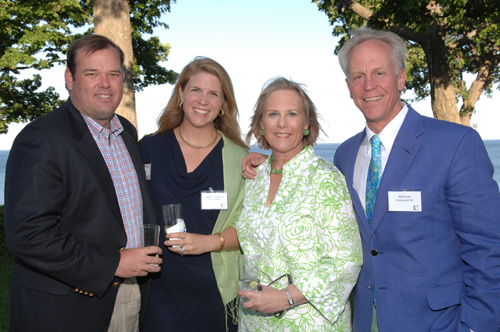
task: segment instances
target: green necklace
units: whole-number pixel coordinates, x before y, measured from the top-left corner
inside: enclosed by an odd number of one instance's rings
[[[281,174],[283,172],[283,168],[277,169],[279,170],[274,170],[272,167],[273,159],[273,155],[271,155],[270,160],[270,172],[273,174]]]

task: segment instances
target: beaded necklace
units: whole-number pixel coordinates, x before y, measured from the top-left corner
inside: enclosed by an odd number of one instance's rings
[[[273,174],[281,174],[283,172],[283,168],[277,169],[279,170],[274,170],[272,167],[273,159],[273,155],[271,155],[270,160],[270,166],[271,164],[270,172]]]

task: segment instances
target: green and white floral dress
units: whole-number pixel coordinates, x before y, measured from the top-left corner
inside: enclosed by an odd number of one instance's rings
[[[270,207],[266,207],[270,184],[270,165],[269,160],[260,166],[255,180],[246,180],[243,209],[236,225],[241,246],[245,254],[261,254],[261,284],[267,284],[286,273],[291,274],[297,287],[309,302],[287,311],[282,318],[241,309],[239,331],[288,331],[292,332],[315,331],[351,331],[351,310],[348,298],[356,282],[362,263],[362,252],[358,228],[344,177],[336,167],[314,154],[312,147],[305,147],[301,152],[284,165],[280,187]],[[278,289],[284,288],[287,284],[271,285]]]

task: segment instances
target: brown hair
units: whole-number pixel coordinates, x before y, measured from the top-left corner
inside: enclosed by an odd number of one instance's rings
[[[120,61],[120,68],[123,73],[124,54],[120,47],[114,43],[108,38],[101,35],[87,35],[72,42],[68,49],[67,56],[67,67],[73,76],[76,70],[77,63],[76,62],[76,57],[79,51],[83,49],[86,51],[86,55],[90,55],[97,51],[102,50],[109,48],[113,48],[117,53],[119,57]]]
[[[303,137],[302,141],[303,145],[314,145],[319,135],[320,130],[322,130],[318,120],[317,110],[314,104],[305,91],[302,84],[294,82],[283,77],[277,77],[266,82],[259,96],[256,104],[249,131],[246,138],[248,144],[252,136],[252,135],[257,139],[257,143],[260,148],[270,149],[270,145],[261,134],[261,128],[260,123],[263,117],[265,109],[265,105],[270,95],[279,90],[290,90],[296,92],[302,101],[303,111],[306,119],[309,123],[309,135]]]
[[[158,129],[156,133],[162,134],[179,126],[183,119],[184,115],[183,111],[179,106],[181,100],[179,90],[179,86],[183,91],[191,76],[203,71],[217,77],[221,84],[224,97],[224,103],[222,107],[224,114],[217,117],[214,121],[214,127],[222,132],[228,138],[237,145],[246,148],[247,146],[242,139],[238,119],[238,110],[234,94],[233,86],[230,77],[224,68],[218,63],[210,58],[202,57],[197,57],[187,65],[183,69],[172,92],[172,95],[167,105],[158,119]]]

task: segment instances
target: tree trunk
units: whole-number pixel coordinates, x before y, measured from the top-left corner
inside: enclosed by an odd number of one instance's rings
[[[123,99],[116,112],[126,118],[137,128],[137,120],[135,106],[135,96],[133,78],[133,54],[129,5],[128,0],[93,0],[94,22],[94,29],[95,33],[109,38],[121,48],[125,54],[124,64],[125,78]]]
[[[438,77],[433,88],[431,85],[431,105],[433,112],[434,117],[438,119],[444,120],[457,123],[461,123],[455,96],[454,87],[450,84],[445,84],[441,82],[442,78]]]
[[[445,33],[436,24],[429,28],[429,36],[425,44],[421,45],[425,53],[428,66],[429,80],[431,88],[431,105],[433,112],[435,118],[457,123],[461,123],[456,100],[455,91],[451,74],[451,70],[448,63],[447,50],[445,43]]]
[[[476,102],[477,102],[485,89],[492,84],[495,70],[500,62],[500,57],[496,56],[500,53],[500,46],[495,46],[490,51],[487,57],[483,60],[482,64],[479,68],[478,73],[467,94],[467,99],[464,98],[460,113],[461,123],[464,125],[470,126],[471,117],[475,109]]]

